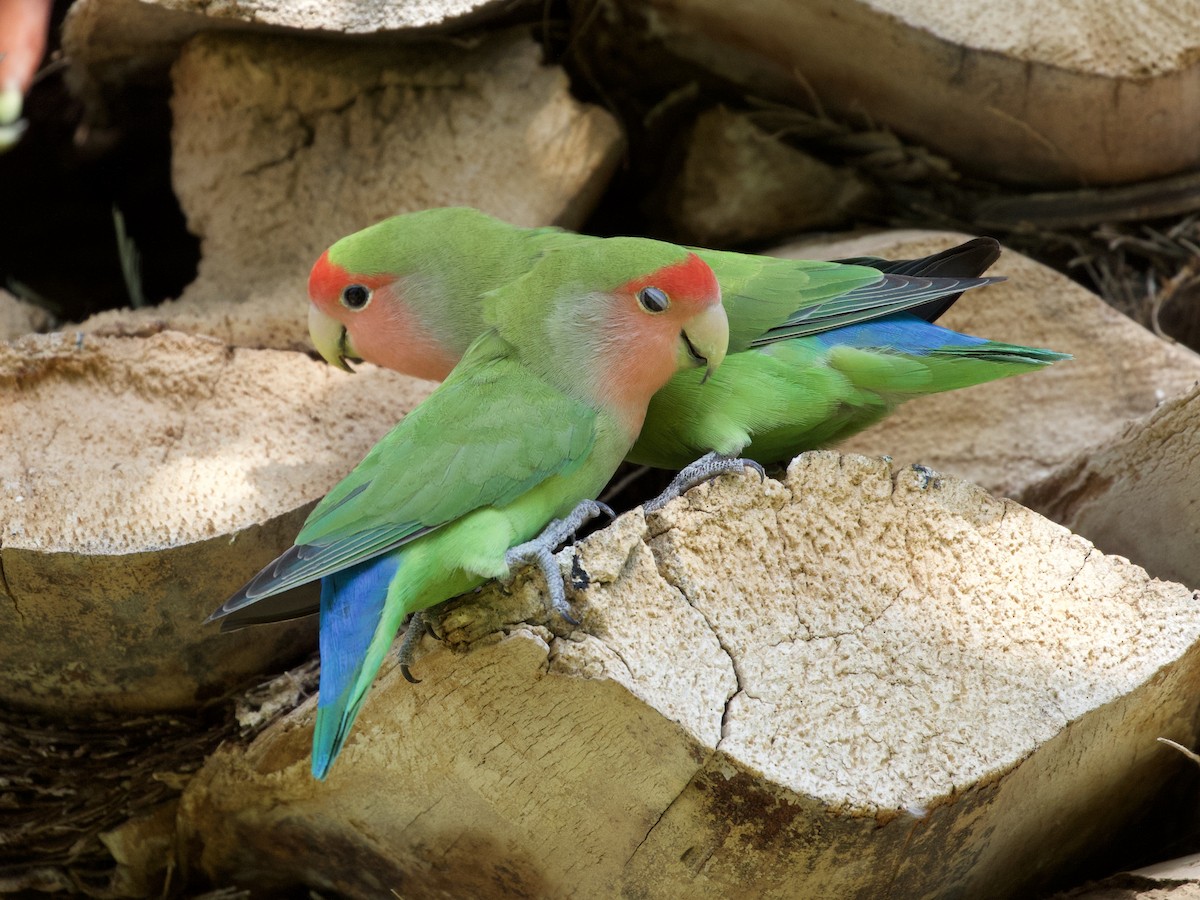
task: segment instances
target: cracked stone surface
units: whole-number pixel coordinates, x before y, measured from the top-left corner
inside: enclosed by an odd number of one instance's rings
[[[908,402],[881,423],[843,443],[839,449],[870,455],[890,455],[900,464],[923,463],[941,472],[969,479],[997,493],[1016,497],[1082,452],[1116,439],[1130,419],[1144,418],[1165,400],[1189,392],[1200,378],[1200,356],[1185,347],[1161,340],[1068,278],[1007,248],[988,274],[1006,275],[1009,281],[965,294],[938,322],[946,327],[987,338],[1072,353],[1074,358],[1039,371]],[[869,255],[904,259],[933,253],[967,239],[965,235],[944,232],[890,231],[837,242],[791,244],[772,252],[782,256],[832,258]]]
[[[1121,875],[1068,892],[1054,895],[1053,900],[1200,900],[1200,882],[1194,881],[1181,882],[1169,881],[1165,883],[1132,875]]]
[[[1045,184],[1090,184],[1138,181],[1195,168],[1200,161],[1200,146],[1193,138],[1200,124],[1200,106],[1189,100],[1200,87],[1200,37],[1193,25],[1200,13],[1200,0],[1166,4],[1151,0],[1114,4],[1101,0],[1071,0],[1048,7],[1015,0],[980,5],[943,3],[936,0],[821,0],[763,0],[747,7],[718,0],[653,0],[650,4],[626,2],[671,52],[686,56],[761,96],[773,95],[811,109],[813,92],[824,108],[886,124],[986,177]]]
[[[1200,601],[1181,585],[1162,582],[1022,507],[938,473],[892,469],[883,461],[820,451],[794,460],[783,481],[728,476],[690,492],[647,520],[636,509],[578,546],[588,586],[573,597],[578,630],[548,612],[538,575],[522,572],[507,592],[494,584],[440,609],[434,624],[444,643],[425,637],[412,686],[386,664],[338,764],[323,784],[307,773],[314,702],[310,700],[245,747],[225,746],[191,782],[181,802],[179,824],[191,864],[213,879],[271,891],[305,885],[348,895],[658,897],[922,896],[937,892],[977,897],[1024,896],[1118,833],[1186,761],[1154,741],[1161,734],[1191,746],[1197,737],[1193,698],[1200,684]],[[294,855],[294,846],[322,847],[319,857]]]
[[[0,634],[0,701],[67,713],[98,709],[153,710],[195,706],[261,671],[294,660],[314,645],[311,622],[227,635],[200,623],[220,602],[289,544],[312,504],[355,464],[388,427],[429,392],[427,384],[367,366],[353,377],[297,353],[230,349],[218,341],[168,332],[148,337],[112,338],[70,334],[33,335],[0,346],[0,416],[17,426],[0,430]]]
[[[72,66],[71,76],[77,90],[95,105],[104,103],[104,93],[131,80],[159,78],[182,44],[195,34],[207,31],[300,32],[363,35],[460,29],[511,11],[517,4],[495,0],[406,0],[403,4],[381,0],[204,0],[80,0],[72,3],[63,27],[64,48]]]
[[[1102,445],[1081,452],[1021,495],[1022,502],[1092,540],[1105,552],[1120,554],[1145,567],[1153,576],[1200,587],[1200,561],[1197,557],[1197,517],[1200,512],[1200,387],[1162,404],[1152,414],[1128,424],[1122,432]]]
[[[223,22],[256,24],[304,30],[321,30],[354,34],[422,28],[454,22],[487,7],[512,6],[495,0],[408,0],[404,3],[334,0],[243,0],[235,2],[214,2],[207,0],[83,0],[72,12],[74,28],[104,28],[106,38],[108,30],[125,32],[125,40],[151,43],[156,36],[153,23],[140,29],[130,26],[127,17],[143,14],[138,24],[179,21],[170,14],[185,13],[193,16],[197,28],[217,26]]]
[[[1108,878],[1053,895],[1049,900],[1200,900],[1200,854],[1192,854],[1184,857],[1162,861],[1139,869],[1119,873]]]
[[[232,345],[308,349],[306,279],[314,260],[333,241],[390,215],[436,206],[469,204],[520,225],[578,225],[594,205],[618,161],[623,137],[610,114],[572,99],[564,71],[540,64],[541,48],[524,30],[504,31],[473,43],[353,44],[222,33],[199,35],[186,45],[173,69],[173,179],[190,230],[201,237],[202,256],[196,280],[176,299],[148,309],[109,311],[90,318],[83,329],[118,334],[165,322],[173,329],[215,336]]]

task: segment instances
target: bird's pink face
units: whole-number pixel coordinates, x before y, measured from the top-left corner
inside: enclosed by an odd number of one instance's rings
[[[631,306],[629,311],[637,315],[649,314],[662,319],[664,329],[669,325],[682,328],[685,322],[721,304],[720,286],[712,269],[694,253],[689,253],[684,260],[627,283],[618,290],[633,297],[637,308]]]
[[[612,325],[615,334],[630,336],[630,341],[609,341],[597,358],[600,379],[606,401],[632,409],[643,409],[650,397],[681,369],[703,366],[710,374],[725,357],[728,338],[728,323],[721,301],[720,287],[710,267],[693,253],[682,261],[626,283],[612,292],[619,300]]]
[[[389,273],[373,274],[353,273],[331,261],[326,250],[312,267],[308,287],[310,300],[309,321],[310,335],[318,351],[331,364],[352,372],[346,360],[363,360],[418,377],[434,380],[443,380],[458,360],[439,345],[404,301],[402,276]]]

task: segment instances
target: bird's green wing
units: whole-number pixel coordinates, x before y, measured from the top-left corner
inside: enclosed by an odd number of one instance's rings
[[[728,314],[730,330],[729,354],[744,350],[769,330],[784,323],[796,312],[846,294],[856,288],[876,283],[884,278],[878,270],[862,266],[849,266],[818,260],[793,260],[750,255],[733,252],[695,249],[696,254],[713,268],[721,285],[723,303]]]
[[[484,333],[472,346],[450,376],[430,397],[380,440],[356,468],[325,497],[311,513],[292,547],[210,617],[219,618],[259,600],[308,582],[403,545],[483,507],[507,505],[552,475],[569,476],[587,457],[596,440],[596,412],[535,377],[518,362],[511,347],[493,332]],[[504,401],[480,405],[481,391]],[[555,429],[539,429],[538,422],[555,422]],[[513,420],[530,423],[528,428],[512,428]],[[456,448],[447,461],[446,445]]]
[[[532,375],[503,340],[490,331],[476,341],[446,381],[374,447],[360,464],[314,508],[297,538],[298,545],[343,538],[381,523],[395,522],[401,509],[405,519],[429,528],[452,521],[480,506],[504,506],[550,475],[570,473],[580,463],[594,444],[595,411]],[[429,454],[425,449],[441,445],[457,448],[447,463],[445,453]],[[503,400],[481,406],[480,392]],[[538,422],[555,422],[555,428],[537,428]],[[528,428],[513,428],[513,421],[530,423]]]
[[[970,289],[1006,280],[1002,277],[933,278],[882,273],[878,282],[854,289],[841,296],[798,310],[751,341],[749,347],[760,347],[782,341],[824,333],[836,329],[884,318],[899,313],[917,310],[940,298],[957,295]]]
[[[697,250],[697,254],[714,268],[719,280],[730,324],[729,353],[826,331],[915,309],[932,300],[1003,279],[945,277],[881,271],[866,265],[810,260],[796,260],[756,256],[721,251]]]

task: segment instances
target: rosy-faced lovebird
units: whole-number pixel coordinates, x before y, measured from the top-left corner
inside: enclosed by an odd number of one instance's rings
[[[725,457],[743,454],[762,463],[785,461],[801,451],[829,445],[879,420],[905,400],[1040,368],[1067,355],[959,334],[931,323],[964,291],[999,279],[976,277],[999,256],[998,243],[978,238],[933,257],[895,263],[874,259],[839,261],[790,260],[722,251],[694,250],[717,274],[730,324],[729,355],[721,369],[701,387],[701,372],[679,372],[652,398],[643,431],[628,457],[633,462],[677,470],[711,450]],[[337,366],[354,357],[428,379],[442,379],[483,327],[490,306],[528,298],[498,289],[522,275],[545,251],[582,252],[600,240],[550,228],[520,229],[469,208],[441,208],[393,217],[335,242],[317,262],[310,277],[310,333],[320,354]],[[361,283],[371,287],[370,299],[346,291]]]
[[[498,289],[478,335],[442,384],[375,446],[355,469],[316,506],[291,547],[213,614],[227,629],[315,612],[301,601],[275,595],[320,578],[320,682],[312,761],[313,775],[323,780],[344,743],[367,692],[405,616],[509,574],[511,566],[543,554],[579,524],[571,514],[580,502],[597,496],[638,437],[651,396],[681,369],[713,372],[726,354],[728,325],[715,275],[696,255],[669,244],[613,238],[567,253],[550,250]],[[341,290],[349,304],[369,308],[382,286],[374,279]],[[550,528],[549,545],[533,536],[565,516],[566,530]]]

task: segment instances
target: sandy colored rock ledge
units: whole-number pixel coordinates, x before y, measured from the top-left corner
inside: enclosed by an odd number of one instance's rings
[[[63,44],[72,65],[71,77],[76,87],[94,103],[104,104],[104,92],[138,77],[160,77],[187,38],[208,30],[296,31],[368,34],[462,27],[510,10],[514,4],[492,0],[409,0],[405,2],[330,0],[241,0],[237,2],[212,2],[208,0],[82,0],[72,3],[63,26]]]
[[[1105,552],[1124,555],[1158,577],[1200,587],[1200,553],[1197,546],[1200,505],[1200,387],[1185,395],[1168,400],[1146,418],[1129,423],[1125,429],[1103,444],[1082,452],[1021,494],[1021,501],[1095,542]]]
[[[1109,878],[1055,895],[1049,900],[1200,900],[1200,853],[1157,863],[1132,871],[1120,873]]]
[[[170,14],[188,14],[198,20],[197,27],[217,27],[224,23],[246,23],[309,31],[320,30],[352,34],[372,33],[424,28],[470,21],[470,16],[491,7],[494,14],[499,7],[513,5],[490,0],[410,0],[399,4],[383,0],[351,2],[344,0],[289,0],[239,0],[235,3],[214,3],[209,0],[139,0],[135,3],[124,0],[84,0],[72,12],[72,28],[77,30],[85,26],[96,31],[86,36],[76,33],[75,38],[90,45],[103,44],[111,36],[122,34],[128,42],[154,40],[157,23],[171,23]],[[115,49],[99,47],[111,54]]]
[[[105,332],[135,329],[149,322],[164,322],[174,329],[213,335],[235,346],[309,347],[303,310],[308,272],[319,254],[338,238],[393,214],[436,206],[469,204],[521,225],[579,224],[598,198],[618,160],[622,139],[616,121],[603,110],[573,100],[563,70],[541,65],[541,49],[524,31],[507,31],[466,47],[448,42],[396,46],[215,34],[197,36],[186,46],[174,68],[173,181],[190,230],[202,238],[199,275],[178,300],[149,309],[106,312],[92,318],[82,327]]]
[[[1181,882],[1175,881],[1160,882],[1131,875],[1120,875],[1109,879],[1074,890],[1055,895],[1051,900],[1200,900],[1200,882],[1194,881]]]
[[[209,760],[182,797],[178,824],[190,867],[206,877],[270,892],[302,885],[355,897],[519,896],[576,897],[1027,896],[1073,861],[1108,842],[1187,761],[1154,741],[1163,734],[1187,744],[1195,735],[1194,699],[1200,684],[1200,604],[1184,587],[1161,582],[1010,501],[997,500],[971,485],[857,457],[815,452],[796,459],[783,482],[728,478],[693,492],[647,523],[636,510],[582,544],[581,561],[592,585],[574,601],[584,624],[574,632],[544,612],[538,580],[518,579],[510,595],[493,586],[445,611],[438,626],[459,653],[426,639],[414,687],[389,668],[377,682],[341,759],[323,784],[308,775],[312,701],[244,747],[228,746]]]
[[[1200,376],[1200,357],[1185,347],[1161,340],[1070,279],[1007,248],[988,274],[1006,275],[1009,281],[965,294],[940,320],[939,325],[988,338],[1071,353],[1075,358],[1043,370],[909,402],[882,423],[845,442],[841,449],[872,455],[892,455],[900,464],[919,463],[976,482],[998,493],[1015,497],[1077,454],[1118,436],[1129,420],[1147,415],[1162,401],[1190,390]],[[866,255],[905,259],[935,252],[966,239],[962,234],[895,230],[835,243],[800,242],[771,252],[786,256],[833,258]]]
[[[849,169],[837,168],[790,146],[754,125],[747,117],[720,106],[701,115],[688,138],[682,167],[665,191],[666,216],[675,240],[706,247],[728,246],[766,240],[788,234],[844,225],[869,204],[872,192],[866,182]]]
[[[651,4],[630,3],[634,21],[645,15],[651,31],[670,51],[692,59],[759,95],[769,92],[807,107],[814,92],[828,109],[852,116],[864,114],[946,155],[976,174],[1033,183],[1108,183],[1144,180],[1193,168],[1200,164],[1200,145],[1193,139],[1200,125],[1200,106],[1193,101],[1200,87],[1200,34],[1193,25],[1200,15],[1198,0],[1166,4],[1148,0],[1118,4],[1100,0],[1076,0],[1049,5],[1013,0],[983,4],[949,4],[935,0],[765,0],[747,5],[715,0],[655,0]]]
[[[428,384],[366,366],[359,376],[349,376],[300,354],[229,349],[219,342],[168,332],[145,338],[113,338],[57,333],[0,344],[0,414],[10,426],[0,430],[0,676],[0,702],[68,714],[100,709],[143,711],[192,707],[273,666],[296,659],[312,647],[312,622],[225,635],[201,622],[222,600],[290,543],[310,506],[359,460],[380,435],[428,392]]]

